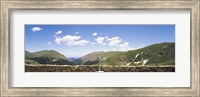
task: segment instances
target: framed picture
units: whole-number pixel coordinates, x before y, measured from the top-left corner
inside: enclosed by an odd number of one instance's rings
[[[89,24],[75,25],[42,25],[33,24],[29,25],[25,25],[25,71],[30,72],[175,72],[175,25],[127,25],[123,24],[113,25],[106,24],[96,25]],[[46,38],[42,37],[46,35]],[[57,29],[61,29],[57,31]],[[156,39],[153,37],[157,37]]]
[[[127,0],[123,1],[113,0],[114,1],[83,0],[85,1],[57,0],[42,1],[32,0],[25,1],[21,0],[7,1],[1,0],[1,7],[1,75],[1,96],[92,96],[181,96],[200,96],[199,74],[200,64],[199,49],[200,45],[199,40],[199,0],[193,1],[176,0],[172,1],[155,0],[135,1]]]

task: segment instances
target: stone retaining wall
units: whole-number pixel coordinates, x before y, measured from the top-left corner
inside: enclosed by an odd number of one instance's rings
[[[98,70],[98,66],[25,66],[25,71],[28,72],[97,72]],[[175,67],[101,67],[101,70],[105,72],[175,72]]]

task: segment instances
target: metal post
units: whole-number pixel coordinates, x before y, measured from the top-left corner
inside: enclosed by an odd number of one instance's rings
[[[102,58],[100,57],[98,57],[99,65],[99,71],[97,72],[104,72],[102,71],[101,70],[101,63],[100,63]]]
[[[101,71],[101,67],[100,69],[101,63],[100,62],[101,60],[99,58],[99,71]]]

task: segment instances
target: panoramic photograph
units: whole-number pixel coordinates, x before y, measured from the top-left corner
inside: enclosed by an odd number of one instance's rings
[[[25,56],[24,60],[25,64],[25,72],[175,72],[175,25],[160,24],[160,25],[149,25],[142,24],[138,25],[124,24],[73,24],[57,24],[53,25],[45,24],[24,24],[25,40]]]

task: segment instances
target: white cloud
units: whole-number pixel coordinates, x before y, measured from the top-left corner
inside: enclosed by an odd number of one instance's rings
[[[119,47],[124,48],[124,47],[128,47],[129,43],[128,42],[124,42],[124,43],[119,45]]]
[[[76,34],[80,33],[78,32],[74,33]]]
[[[113,38],[109,38],[107,39],[109,47],[110,46],[118,46],[120,42],[121,44],[122,41],[123,40],[118,37],[111,37]]]
[[[108,36],[105,36],[105,39],[108,39]]]
[[[94,42],[89,43],[93,45],[96,43]]]
[[[56,37],[55,41],[57,45],[58,44],[61,44],[62,38],[60,37]]]
[[[41,31],[43,29],[39,27],[34,27],[30,29],[34,32]]]
[[[52,43],[50,42],[46,43],[49,45],[52,45]]]
[[[103,37],[97,37],[95,40],[97,44],[100,44],[105,46],[106,45],[107,45],[114,48],[112,49],[114,50],[129,50],[130,49],[129,44],[128,42],[124,41],[119,37],[112,37],[110,38],[107,36]],[[90,44],[95,44],[93,43],[92,43]]]
[[[116,50],[115,46],[113,49],[114,50]]]
[[[54,34],[58,35],[62,34],[62,33],[61,29],[60,31],[58,31]]]
[[[56,37],[55,35],[56,40],[55,38],[55,42],[58,44],[62,44],[70,46],[75,45],[85,45],[89,43],[89,41],[85,40],[81,40],[81,36],[77,36],[67,35],[63,37]]]
[[[89,41],[85,40],[77,40],[79,41],[74,41],[72,45],[85,45],[89,43]]]
[[[129,44],[128,42],[124,41],[119,37],[113,37],[109,38],[107,35],[105,38],[108,43],[107,42],[108,46],[113,47],[113,50],[124,50],[122,51],[126,50],[129,50],[130,49]]]
[[[125,43],[119,44],[120,51],[121,50],[129,50],[129,43],[127,42],[123,42]]]
[[[98,37],[94,40],[99,44],[105,44],[104,41],[105,38],[103,37]]]
[[[91,35],[95,36],[97,35],[97,34],[96,32]]]

